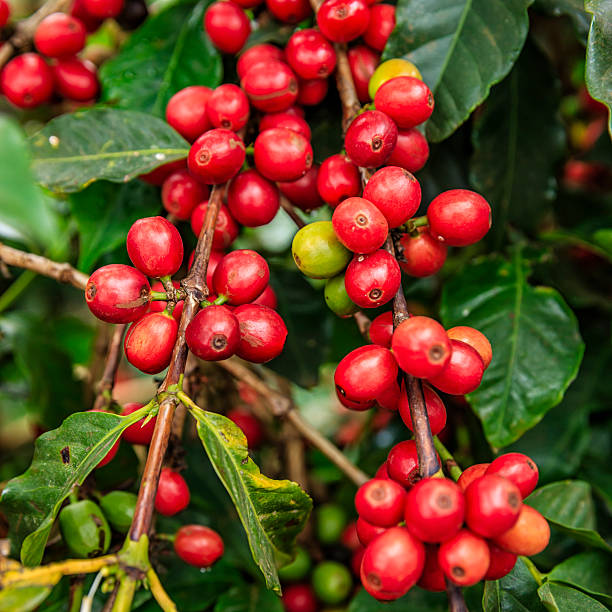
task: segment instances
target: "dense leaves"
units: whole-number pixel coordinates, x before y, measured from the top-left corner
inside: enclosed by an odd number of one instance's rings
[[[218,599],[214,608],[214,612],[250,612],[253,610],[265,610],[268,612],[283,612],[283,607],[281,601],[272,591],[267,590],[261,585],[244,585],[235,587],[225,593]]]
[[[565,585],[557,584],[553,582],[547,582],[538,589],[538,596],[547,609],[556,612],[562,612],[566,610],[580,610],[586,612],[605,612],[608,608],[582,592]]]

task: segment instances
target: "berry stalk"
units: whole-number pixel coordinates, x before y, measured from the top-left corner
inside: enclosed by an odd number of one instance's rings
[[[120,363],[122,352],[121,353],[123,339],[127,326],[126,324],[118,324],[115,327],[107,352],[103,374],[98,384],[97,394],[93,409],[96,410],[102,410],[110,404],[112,391],[116,374]]]

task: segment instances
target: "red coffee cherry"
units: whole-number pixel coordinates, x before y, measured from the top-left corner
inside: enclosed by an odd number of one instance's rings
[[[250,169],[238,174],[231,182],[227,194],[227,205],[233,217],[241,224],[248,227],[257,227],[269,223],[275,216],[280,206],[279,189],[255,170]]]
[[[364,40],[368,46],[377,51],[382,52],[386,44],[388,39],[396,24],[395,13],[395,6],[388,4],[375,4],[370,9],[370,17],[367,29],[363,35]]]
[[[356,523],[357,533],[359,540],[363,546],[366,546],[378,536],[386,531],[387,527],[378,526],[368,522],[363,517],[359,517]]]
[[[386,218],[391,229],[404,223],[415,214],[419,207],[421,200],[421,187],[416,178],[409,172],[400,167],[388,166],[377,171],[370,179],[364,189],[363,197],[372,202],[383,214]]]
[[[397,411],[401,393],[397,381],[393,381],[390,386],[386,388],[383,392],[376,397],[376,401],[380,407],[390,411]]]
[[[345,140],[345,149],[350,159],[358,166],[370,168],[375,168],[385,164],[397,142],[397,126],[387,115],[377,110],[371,110],[358,115],[351,123],[346,133]],[[345,1],[343,0],[326,0],[330,1]],[[364,0],[350,0],[362,2]]]
[[[375,479],[390,479],[387,468],[387,461],[384,461],[378,469],[375,474]]]
[[[301,22],[312,14],[312,10],[311,6],[307,0],[266,0],[266,6],[269,12],[279,21],[292,24]]]
[[[492,359],[492,348],[490,343],[486,336],[479,331],[471,327],[465,326],[458,326],[447,330],[447,334],[450,339],[460,341],[469,345],[477,351],[484,363],[485,370],[489,365]]]
[[[433,238],[426,227],[418,227],[416,235],[407,233],[402,235],[399,242],[401,247],[400,255],[398,259],[400,267],[404,272],[412,276],[419,278],[430,276],[438,272],[444,264],[447,254],[447,247],[442,243]]]
[[[193,142],[211,127],[206,110],[206,105],[212,93],[210,88],[203,86],[191,86],[183,89],[172,96],[167,104],[165,113],[166,121],[189,142]]]
[[[284,128],[292,130],[304,136],[307,140],[311,140],[311,131],[309,125],[303,118],[292,113],[282,112],[270,113],[263,116],[259,124],[259,130],[262,132],[268,129],[277,128]]]
[[[406,495],[404,489],[398,484],[390,480],[381,480],[373,479],[360,486],[355,497],[355,506],[359,517],[372,524],[381,527],[390,527],[395,525],[403,519]]]
[[[479,464],[475,464],[465,469],[462,473],[457,482],[457,483],[464,493],[471,482],[484,475],[490,463],[481,463]]]
[[[393,315],[392,311],[389,311],[377,316],[371,323],[368,332],[370,340],[373,344],[376,344],[391,349],[391,340],[393,333]]]
[[[100,19],[112,18],[118,16],[122,11],[124,4],[124,0],[83,0],[83,8],[91,15]]]
[[[358,167],[342,154],[336,154],[326,159],[321,165],[317,181],[317,188],[320,195],[324,201],[334,208],[342,201],[349,197],[358,196],[361,191],[361,180]]]
[[[176,533],[173,545],[176,553],[182,560],[191,565],[200,568],[207,568],[211,566],[223,555],[224,549],[223,541],[217,532],[208,527],[200,525],[186,525],[179,528]]]
[[[239,321],[240,335],[240,341],[236,354],[243,359],[256,363],[264,363],[278,356],[282,352],[287,335],[287,329],[281,316],[271,309],[264,306],[253,304],[245,304],[236,308],[233,313]]]
[[[325,0],[319,9],[316,16],[318,25],[321,32],[326,38],[334,42],[348,42],[362,35],[367,30],[369,19],[369,11],[365,0]]]
[[[10,60],[0,74],[0,88],[2,92],[11,103],[20,108],[33,108],[46,102],[50,99],[53,92],[53,73],[42,57],[35,53],[25,53]]]
[[[139,175],[138,178],[147,183],[156,186],[162,186],[163,182],[173,173],[180,170],[187,170],[187,158],[182,159],[168,162],[152,170],[145,174]]]
[[[180,170],[170,175],[164,182],[162,186],[162,203],[166,211],[181,220],[188,220],[197,204],[207,199],[209,195],[209,191],[208,187],[200,183],[191,176],[187,170]]]
[[[445,576],[440,567],[438,561],[438,546],[432,545],[425,545],[426,557],[423,572],[417,584],[424,589],[433,592],[441,592],[446,590],[446,585]]]
[[[259,63],[251,67],[242,79],[241,84],[251,103],[254,107],[264,112],[278,112],[283,111],[295,104],[298,94],[298,82],[294,73],[286,63],[278,61],[271,61],[264,63]]]
[[[281,193],[290,200],[292,204],[305,211],[313,210],[324,205],[324,201],[321,197],[317,188],[317,183],[319,172],[319,165],[314,163],[310,170],[303,176],[295,181],[287,182],[279,182],[278,187]]]
[[[423,571],[425,560],[425,549],[422,543],[412,536],[405,527],[392,527],[373,541],[366,549],[361,566],[361,578],[364,588],[374,597],[380,600],[393,600],[402,596],[415,585]]]
[[[484,579],[488,581],[493,580],[497,580],[507,575],[514,567],[517,559],[517,555],[506,551],[491,542],[488,542],[490,557],[490,564]]]
[[[254,300],[250,303],[268,307],[276,310],[278,306],[278,301],[275,293],[273,289],[270,285],[267,285],[263,292]]]
[[[332,74],[336,65],[336,55],[332,46],[328,41],[318,30],[312,29],[297,30],[290,38],[285,49],[286,60],[298,76],[304,79],[310,79],[325,78]]]
[[[125,429],[122,434],[122,438],[127,442],[131,444],[146,445],[150,444],[154,431],[157,419],[156,415],[144,425],[143,424],[145,417],[139,421]],[[126,403],[121,412],[121,416],[125,416],[129,415],[143,407],[143,404],[137,403]]]
[[[176,227],[165,218],[157,216],[139,219],[133,224],[128,232],[126,241],[128,254],[134,266],[148,276],[153,277],[162,277],[175,275],[182,264],[183,258],[183,246],[181,237]]]
[[[239,231],[239,227],[226,206],[222,205],[218,214],[213,237],[213,249],[221,250],[227,248],[237,238]],[[208,203],[207,201],[199,204],[193,211],[190,222],[193,231],[196,236],[200,234],[206,214]]]
[[[326,96],[328,91],[328,82],[327,78],[319,79],[304,79],[298,78],[298,92],[297,103],[306,106],[315,106],[322,102]]]
[[[92,100],[99,94],[99,84],[96,66],[90,62],[76,57],[68,58],[58,59],[53,66],[53,71],[56,91],[63,97],[69,99],[83,102]]]
[[[514,452],[504,454],[496,458],[486,470],[486,474],[495,474],[507,479],[517,486],[523,499],[529,495],[536,487],[538,480],[539,474],[537,466],[534,461],[524,454]]]
[[[244,162],[246,154],[243,141],[238,135],[229,130],[218,128],[207,131],[196,140],[189,151],[188,162],[189,171],[197,178],[207,184],[222,184],[237,174]]]
[[[350,399],[342,395],[338,388],[336,388],[336,394],[337,398],[341,405],[351,410],[358,411],[363,411],[367,410],[371,408],[375,405],[376,401],[374,400],[363,400],[359,401]]]
[[[144,315],[130,326],[124,340],[124,349],[127,360],[136,368],[147,374],[156,374],[168,367],[178,332],[178,324],[172,316],[163,312],[152,312]]]
[[[423,316],[414,316],[399,324],[394,332],[392,340],[392,349],[401,369],[413,376],[421,378],[430,378],[443,371],[451,357],[452,346],[443,328],[436,320]]]
[[[171,516],[183,510],[188,506],[190,499],[190,492],[186,482],[180,474],[168,468],[162,468],[159,479],[155,500],[155,510],[159,513],[165,516]]]
[[[365,553],[365,548],[361,546],[359,548],[354,550],[351,557],[350,563],[351,569],[354,574],[359,577],[360,573],[361,564]]]
[[[253,449],[257,448],[262,442],[264,435],[260,422],[252,413],[244,409],[236,408],[227,412],[226,416],[239,427],[244,434],[247,440],[248,448]]]
[[[347,55],[350,68],[359,101],[363,103],[371,101],[368,91],[369,81],[380,61],[380,55],[375,52],[366,45],[357,45],[349,49]]]
[[[401,283],[401,272],[396,259],[385,250],[381,249],[366,255],[356,255],[347,267],[345,275],[345,283],[347,294],[352,301],[362,308],[375,308],[388,302],[394,297]]]
[[[342,359],[335,370],[334,381],[339,394],[351,401],[368,401],[373,400],[389,386],[397,378],[397,365],[393,356],[389,350],[383,347],[375,345],[365,345],[351,351]]]
[[[547,521],[538,511],[523,503],[518,519],[513,526],[507,531],[493,539],[493,543],[506,551],[517,555],[532,556],[541,552],[547,547],[550,539],[550,528]]]
[[[119,449],[121,439],[119,438],[103,458],[96,466],[96,469],[103,467],[109,463],[116,455]],[[99,408],[97,409],[92,409],[86,412],[111,412],[108,410]]]
[[[286,612],[316,612],[319,606],[314,592],[310,584],[294,584],[283,587],[282,603]]]
[[[246,125],[249,117],[249,103],[246,95],[237,85],[231,84],[223,84],[216,88],[210,96],[206,105],[206,110],[210,123],[215,127],[228,129],[233,131],[237,131]]]
[[[74,0],[70,10],[70,14],[81,21],[85,27],[87,32],[90,33],[95,32],[102,24],[105,20],[94,16],[88,12],[85,6],[85,0]]]
[[[430,204],[427,210],[430,232],[434,237],[450,246],[466,246],[477,242],[485,236],[491,226],[491,208],[485,199],[477,193],[468,190],[456,189],[444,192],[436,197]]]
[[[234,0],[234,2],[244,9],[249,9],[254,8],[262,4],[263,0]]]
[[[473,534],[469,530],[463,529],[452,538],[441,544],[438,553],[438,562],[445,575],[454,583],[460,586],[471,586],[484,578],[489,567],[490,557],[488,545],[485,540]]]
[[[239,79],[242,80],[248,71],[255,65],[261,63],[266,63],[272,61],[285,62],[285,56],[283,50],[271,44],[264,43],[252,46],[243,52],[237,60],[236,69]]]
[[[236,305],[246,304],[253,301],[263,292],[269,281],[269,269],[266,260],[255,251],[248,249],[240,249],[227,254],[216,268],[213,278],[213,285],[215,293],[220,296],[227,296],[229,304]]]
[[[237,4],[229,0],[222,0],[211,4],[206,11],[204,18],[204,28],[214,46],[224,53],[235,54],[241,50],[250,34],[251,30],[250,21],[242,8]]]
[[[86,31],[84,26],[81,21],[72,16],[61,13],[54,13],[49,15],[41,21],[36,30],[34,36],[34,43],[37,50],[41,53],[49,57],[62,57],[74,55],[82,50],[85,45]]]
[[[432,435],[437,435],[445,428],[447,417],[446,409],[442,400],[428,384],[423,384],[423,393],[425,401],[426,409]],[[406,392],[404,383],[402,381],[401,393],[398,404],[398,409],[403,422],[410,431],[414,431],[412,421],[408,396]]]
[[[11,7],[6,0],[0,0],[0,28],[3,28],[8,22],[10,18],[11,12]]]
[[[475,349],[463,342],[455,340],[450,340],[452,350],[450,358],[438,374],[427,377],[430,384],[445,393],[453,395],[463,395],[471,392],[478,388],[483,377],[484,365],[482,359]]]
[[[424,122],[431,116],[434,106],[433,94],[422,80],[412,76],[400,76],[388,80],[380,86],[375,95],[374,102],[377,109],[386,114],[396,123],[399,128],[411,128]]]
[[[186,343],[194,355],[206,361],[216,361],[226,359],[236,352],[240,339],[238,321],[230,309],[224,306],[212,305],[199,311],[187,327],[185,334]]]
[[[89,277],[85,291],[85,299],[90,310],[98,319],[110,323],[129,323],[139,318],[147,312],[150,287],[147,278],[138,270],[129,266],[120,264],[111,264],[98,269]],[[120,306],[143,299],[143,303],[135,306],[125,307]]]
[[[414,440],[407,440],[397,444],[390,450],[387,460],[387,470],[389,475],[394,481],[399,483],[406,488],[410,488],[419,477],[418,470],[418,454]]]
[[[465,503],[462,491],[454,482],[445,478],[425,478],[414,485],[407,495],[405,509],[405,516],[406,526],[413,535],[423,542],[435,543],[447,540],[454,536],[459,530],[463,522],[465,507]]]
[[[312,165],[313,153],[310,143],[300,134],[285,128],[274,128],[260,133],[255,140],[254,149],[254,159],[256,168],[263,176],[272,181],[290,181],[298,179],[306,173]]]
[[[399,129],[397,143],[386,163],[401,167],[413,173],[418,171],[423,168],[427,161],[429,156],[429,147],[425,137],[417,128],[411,128],[407,129]]]
[[[388,225],[385,217],[371,202],[359,197],[353,197],[345,200],[338,205],[334,211],[332,218],[333,227],[338,238],[348,249],[356,253],[366,254],[377,250],[385,243],[388,233]]]

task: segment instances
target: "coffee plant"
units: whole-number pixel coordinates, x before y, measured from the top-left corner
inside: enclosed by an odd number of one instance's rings
[[[612,146],[612,4],[605,0],[245,0],[0,0],[0,611],[102,611],[378,611],[597,612],[612,607],[612,420],[606,379],[612,367]]]

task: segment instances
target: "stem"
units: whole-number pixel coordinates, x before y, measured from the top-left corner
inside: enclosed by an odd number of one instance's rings
[[[83,598],[84,592],[84,576],[73,576],[70,581],[69,602],[69,612],[79,612]]]
[[[454,584],[446,577],[446,590],[449,603],[449,612],[469,612],[464,600],[461,588]]]
[[[164,589],[157,575],[151,567],[147,572],[146,575],[151,592],[161,609],[165,612],[177,612],[176,606]]]
[[[436,435],[434,438],[434,445],[443,462],[444,467],[453,479],[453,480],[458,481],[459,477],[461,476],[462,472],[454,457],[448,450]]]
[[[133,598],[136,588],[136,583],[135,579],[127,575],[122,578],[120,583],[112,610],[114,612],[130,612]]]
[[[303,228],[307,223],[300,217],[292,203],[284,196],[280,194],[280,205],[294,222],[299,229]]]
[[[2,312],[8,308],[27,288],[36,277],[36,274],[30,270],[26,270],[20,274],[0,297],[0,312]]]
[[[424,216],[411,218],[404,224],[408,232],[413,232],[419,227],[424,227],[429,225],[427,215],[422,215]]]
[[[110,405],[110,401],[116,375],[120,363],[122,352],[121,352],[123,337],[128,326],[124,324],[120,324],[115,326],[112,338],[107,353],[104,370],[101,378],[98,384],[97,394],[94,406],[94,410],[100,410]]]
[[[539,586],[543,585],[544,578],[543,574],[539,571],[531,559],[525,556],[520,556],[520,558],[526,566],[529,571]]]

